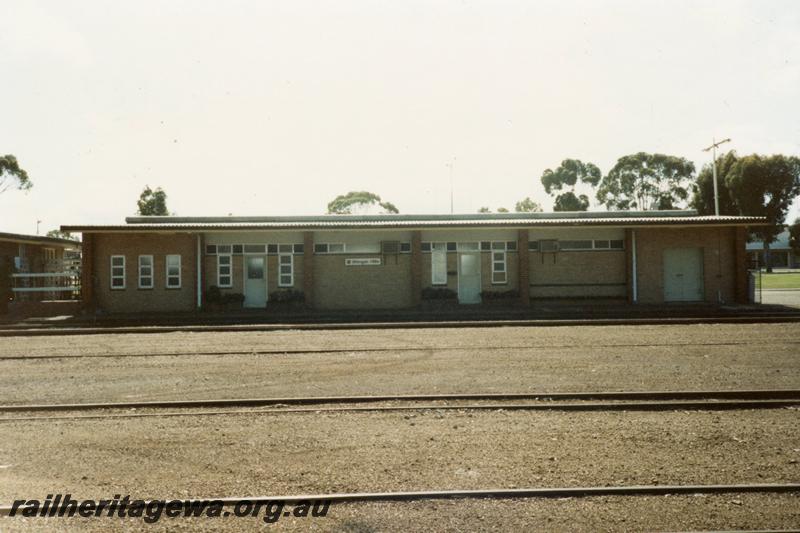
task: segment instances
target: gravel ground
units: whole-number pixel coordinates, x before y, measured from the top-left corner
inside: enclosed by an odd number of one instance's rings
[[[732,494],[707,496],[703,495],[623,498],[611,497],[547,500],[448,500],[395,503],[344,504],[331,506],[325,518],[303,519],[283,518],[268,528],[289,531],[333,531],[355,533],[425,531],[549,531],[564,532],[635,531],[670,531],[784,529],[796,529],[800,523],[800,495]],[[29,519],[0,517],[0,527],[5,531],[59,531],[76,530],[97,532],[113,530],[131,532],[214,531],[229,532],[267,529],[260,518],[194,519],[164,519],[154,524],[144,524],[140,519]]]
[[[0,422],[0,502],[67,491],[77,498],[107,498],[119,493],[146,498],[203,497],[364,491],[662,484],[800,482],[800,411],[794,409],[711,412],[603,412],[445,411],[377,413],[256,414],[197,417]],[[0,403],[22,403],[407,393],[774,388],[800,388],[800,324],[383,330],[22,337],[0,338],[0,357],[59,355],[56,359],[0,360]],[[799,495],[740,494],[736,495],[525,500],[465,500],[336,505],[325,519],[281,519],[280,529],[329,531],[514,530],[582,531],[800,528]],[[259,519],[164,519],[156,525],[105,519],[55,521],[0,517],[0,530],[238,531],[265,527]],[[347,350],[343,353],[255,354],[256,350]],[[148,355],[144,357],[68,357],[91,354]]]
[[[64,355],[58,359],[0,360],[0,403],[48,403],[161,399],[182,399],[467,392],[504,392],[777,388],[800,388],[800,324],[770,324],[762,325],[644,326],[614,327],[492,328],[235,333],[183,333],[49,337],[14,337],[0,339],[0,357]],[[138,357],[68,358],[80,354],[192,354],[235,350],[241,354]],[[254,355],[253,350],[348,349],[343,353],[280,354]],[[363,351],[372,348],[393,350],[381,352]]]
[[[800,478],[800,410],[785,409],[764,411],[543,413],[496,411],[467,412],[294,414],[34,422],[2,422],[1,431],[14,439],[3,439],[0,455],[0,502],[21,494],[45,495],[62,486],[78,497],[109,497],[122,492],[145,498],[239,496],[271,494],[614,485],[797,482]]]

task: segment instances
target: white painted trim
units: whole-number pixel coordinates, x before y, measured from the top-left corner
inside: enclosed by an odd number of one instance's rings
[[[234,282],[233,275],[233,254],[217,254],[216,284],[219,288],[229,288],[233,287]],[[229,283],[224,285],[220,283],[220,276],[221,278],[220,269],[220,257],[228,257],[229,261],[228,265],[229,267],[228,271]]]
[[[278,253],[278,287],[294,287],[294,257],[293,253]],[[282,283],[283,274],[281,270],[282,265],[281,260],[282,257],[289,257],[290,259],[289,265],[291,270],[290,274],[290,283],[286,284]]]
[[[147,254],[143,254],[138,256],[137,263],[138,267],[137,274],[137,283],[139,289],[154,289],[154,277],[155,271],[154,266],[154,256]],[[148,276],[150,279],[150,285],[142,285],[142,258],[146,258],[144,257],[149,257],[150,261],[149,268],[150,266],[150,275]]]
[[[126,290],[126,277],[127,273],[126,264],[126,255],[110,255],[110,269],[109,273],[110,277],[110,290]],[[115,258],[122,258],[122,263],[121,267],[123,270],[122,276],[114,276],[113,271],[115,267],[113,263]],[[114,286],[113,280],[121,277],[122,281],[122,286]],[[116,268],[120,268],[119,266]]]
[[[168,289],[182,289],[182,259],[180,254],[166,254],[165,257],[165,287]],[[178,285],[170,285],[169,280],[170,276],[169,271],[169,257],[177,257],[178,275]]]

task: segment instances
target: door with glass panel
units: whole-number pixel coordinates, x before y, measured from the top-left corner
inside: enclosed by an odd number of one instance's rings
[[[477,243],[470,247],[472,243],[468,243],[463,245],[459,244],[458,263],[458,301],[462,304],[476,304],[481,302],[481,258]]]
[[[260,308],[266,306],[267,298],[267,284],[266,263],[265,256],[257,255],[246,255],[244,258],[244,287],[245,295],[244,306],[251,308]]]

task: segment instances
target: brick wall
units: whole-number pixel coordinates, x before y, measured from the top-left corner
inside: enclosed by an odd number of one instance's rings
[[[319,254],[314,256],[314,307],[321,309],[374,309],[411,307],[413,302],[411,291],[411,254],[384,255],[380,266],[345,266],[345,258],[381,257],[381,254]]]
[[[663,262],[663,251],[669,248],[701,248],[703,252],[704,301],[716,304],[718,291],[725,302],[734,303],[736,294],[735,288],[736,280],[736,228],[645,228],[636,230],[638,287],[639,303],[660,303],[664,301]]]
[[[137,312],[190,311],[196,308],[196,236],[187,234],[132,234],[124,233],[114,234],[98,233],[94,235],[94,256],[92,264],[95,275],[94,300],[97,307],[107,312]],[[152,289],[138,289],[138,255],[154,255],[154,285]],[[126,259],[126,289],[110,289],[110,259],[111,255],[124,255]],[[165,263],[167,254],[181,254],[181,289],[166,289],[166,268]]]
[[[532,298],[548,298],[565,297],[569,298],[594,297],[622,298],[626,296],[626,255],[623,250],[616,251],[560,251],[552,253],[529,252],[530,292]]]

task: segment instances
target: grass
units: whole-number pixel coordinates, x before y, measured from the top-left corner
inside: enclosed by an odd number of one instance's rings
[[[761,288],[766,289],[800,289],[800,273],[762,273],[761,278]],[[757,276],[755,280],[759,280]]]

